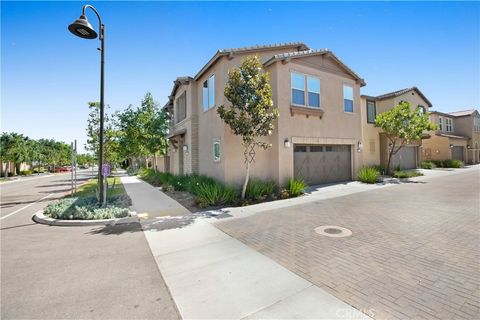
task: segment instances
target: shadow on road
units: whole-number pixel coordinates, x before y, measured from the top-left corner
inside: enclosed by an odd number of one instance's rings
[[[37,225],[36,223],[29,223],[31,224],[27,224],[12,226],[10,227],[0,228],[0,230],[3,230],[1,231],[5,230],[17,228],[30,226]]]

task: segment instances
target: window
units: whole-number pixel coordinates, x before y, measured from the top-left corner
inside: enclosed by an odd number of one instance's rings
[[[438,127],[439,131],[443,131],[443,121],[442,117],[439,117],[438,120]]]
[[[323,146],[310,146],[310,152],[323,152]]]
[[[294,152],[307,152],[307,150],[306,146],[304,146],[298,145],[294,147]]]
[[[313,107],[319,108],[320,106],[320,81],[318,78],[310,77],[312,76],[307,76],[308,101],[308,106]]]
[[[220,161],[221,157],[220,142],[221,141],[214,141],[213,146],[213,157],[215,162],[216,162]]]
[[[292,104],[305,106],[305,84],[304,75],[296,73],[292,73],[291,76],[292,99]]]
[[[183,92],[181,96],[176,100],[176,123],[177,123],[185,119],[186,117],[186,92]]]
[[[344,107],[344,111],[347,112],[353,112],[353,87],[346,85],[344,85],[343,88]]]
[[[418,105],[418,108],[417,106],[420,115],[424,115],[426,112],[426,108],[424,106]]]
[[[203,84],[202,92],[203,104],[203,110],[206,111],[210,108],[214,107],[215,105],[215,75],[213,75],[209,77],[209,79],[204,81]]]
[[[447,132],[451,132],[453,131],[452,120],[451,118],[445,118],[445,127]]]
[[[376,106],[374,101],[367,101],[367,123],[375,123],[376,111]]]
[[[292,99],[291,101],[293,105],[306,106],[314,108],[320,108],[320,79],[312,76],[308,76],[303,74],[292,72],[291,75],[291,79]]]

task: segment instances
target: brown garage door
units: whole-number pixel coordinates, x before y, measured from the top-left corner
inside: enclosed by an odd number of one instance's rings
[[[463,146],[453,146],[452,149],[452,159],[464,161],[464,153]]]
[[[391,164],[391,168],[395,168],[399,167],[402,169],[413,169],[417,167],[417,153],[418,147],[408,146],[401,148],[392,158]]]
[[[327,183],[351,180],[351,145],[294,145],[294,162],[295,178],[302,178],[310,185]]]

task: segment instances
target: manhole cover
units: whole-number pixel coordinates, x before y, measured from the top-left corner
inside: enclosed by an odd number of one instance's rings
[[[347,237],[352,235],[352,231],[348,229],[342,227],[336,226],[320,226],[316,228],[315,227],[315,232],[318,234],[330,237]]]

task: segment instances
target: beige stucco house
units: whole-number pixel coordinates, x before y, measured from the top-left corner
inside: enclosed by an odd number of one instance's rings
[[[472,109],[470,110],[460,111],[449,113],[444,113],[433,110],[430,114],[430,122],[437,124],[438,130],[430,133],[430,138],[423,141],[423,156],[424,160],[439,160],[456,159],[471,164],[480,162],[480,113],[476,110]]]
[[[198,173],[207,175],[229,183],[240,184],[244,177],[244,156],[240,138],[235,136],[219,117],[216,110],[219,105],[229,105],[223,94],[229,70],[240,65],[243,59],[250,55],[258,55],[270,77],[274,104],[279,108],[280,115],[275,124],[275,130],[265,140],[273,145],[267,150],[257,150],[250,175],[282,183],[292,177],[305,179],[309,184],[314,184],[350,180],[354,178],[362,164],[361,146],[362,132],[360,88],[365,85],[364,80],[343,63],[329,50],[312,50],[303,43],[282,44],[219,50],[195,76],[177,78],[168,101],[164,108],[170,113],[172,121],[170,137],[169,159],[166,166],[169,171],[178,174]]]
[[[422,92],[416,87],[412,87],[376,96],[361,95],[361,102],[362,124],[362,141],[363,149],[362,153],[363,165],[368,166],[377,165],[381,164],[385,166],[387,162],[389,146],[387,140],[383,134],[381,129],[374,127],[374,124],[376,115],[387,111],[391,109],[402,101],[406,101],[410,103],[411,108],[421,107],[422,112],[428,112],[432,105]],[[398,166],[403,169],[410,169],[419,167],[422,157],[422,141],[413,141],[408,145],[402,148],[392,157],[391,166],[394,168]]]

